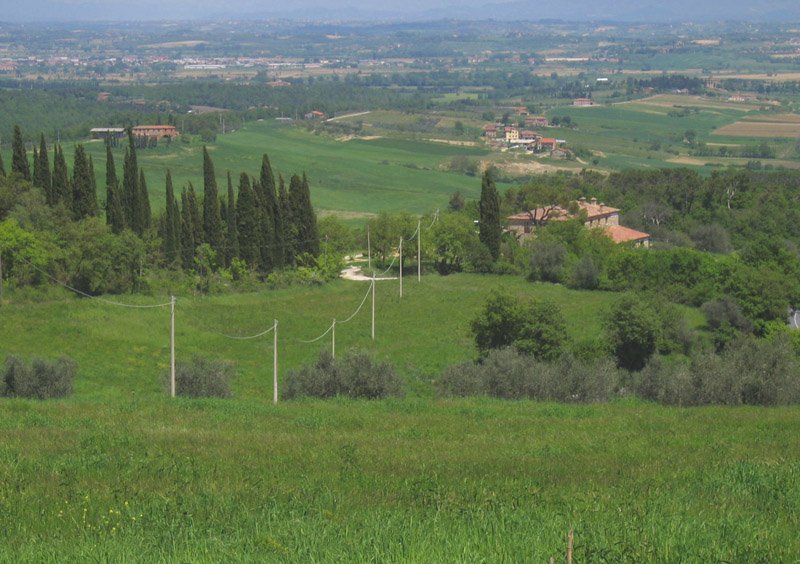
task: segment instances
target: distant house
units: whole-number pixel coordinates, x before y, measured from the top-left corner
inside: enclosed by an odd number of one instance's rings
[[[544,150],[551,150],[551,151],[557,147],[557,140],[554,138],[542,138],[540,141],[541,149]]]
[[[525,118],[525,125],[531,127],[546,127],[549,125],[548,118],[544,116],[530,116]]]
[[[588,107],[598,105],[595,101],[589,98],[578,98],[573,100],[573,106],[578,107]]]
[[[568,158],[571,153],[570,149],[560,148],[556,148],[551,151],[550,156],[554,158],[563,159]]]
[[[168,138],[175,138],[178,134],[176,127],[169,125],[144,125],[142,126],[137,126],[132,128],[132,132],[134,136],[143,137]]]
[[[529,113],[526,107],[515,107],[514,109],[517,115],[524,115],[526,116],[530,114]]]
[[[649,247],[650,235],[630,228],[619,225],[619,209],[597,202],[597,198],[592,198],[587,202],[586,198],[580,198],[567,208],[557,205],[548,206],[513,215],[507,218],[507,230],[513,232],[520,238],[530,237],[536,226],[545,224],[550,221],[562,221],[582,217],[586,228],[602,228],[607,235],[618,244],[629,242],[638,245]]]
[[[106,101],[111,97],[111,93],[107,92],[99,92],[97,97],[97,101],[99,102]]]
[[[505,127],[504,130],[505,140],[510,142],[515,141],[519,139],[519,132],[517,128],[513,127]]]
[[[523,130],[519,135],[521,140],[535,140],[542,137],[538,133],[528,130]]]
[[[487,138],[493,139],[497,137],[497,127],[493,125],[489,125],[484,127],[484,133]]]
[[[325,114],[323,112],[314,110],[316,111],[307,112],[304,116],[305,119],[320,119],[324,118]]]

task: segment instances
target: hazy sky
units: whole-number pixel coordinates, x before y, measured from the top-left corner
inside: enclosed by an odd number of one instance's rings
[[[672,0],[668,1],[638,0],[571,0],[567,2],[534,2],[530,0],[364,0],[291,0],[238,0],[230,2],[215,0],[28,0],[7,2],[0,14],[0,20],[17,22],[32,21],[203,19],[221,19],[287,17],[302,19],[439,19],[443,18],[464,19],[530,20],[559,18],[564,20],[683,21],[748,20],[757,21],[800,21],[800,0]]]

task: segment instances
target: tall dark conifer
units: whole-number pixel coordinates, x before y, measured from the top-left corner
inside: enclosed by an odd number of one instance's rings
[[[32,148],[32,159],[33,163],[32,168],[32,177],[31,181],[33,186],[38,187],[42,187],[40,183],[39,176],[39,158],[37,149],[35,145]]]
[[[106,143],[106,222],[110,226],[113,233],[118,234],[124,230],[125,226],[125,218],[121,198],[121,193],[115,167],[113,155],[110,143]]]
[[[79,220],[90,216],[97,215],[97,204],[96,195],[93,191],[91,176],[90,165],[83,145],[78,144],[75,148],[73,173],[71,181],[72,195],[70,202],[70,208],[74,219]]]
[[[41,134],[40,145],[38,156],[38,173],[40,185],[45,194],[47,203],[52,204],[54,200],[53,194],[52,183],[49,160],[47,150],[44,134]]]
[[[234,193],[230,171],[227,176],[227,196],[226,219],[227,230],[226,239],[226,266],[230,266],[232,260],[239,257],[239,237],[238,232],[236,203]]]
[[[262,164],[260,176],[260,183],[264,201],[264,209],[266,216],[266,220],[270,227],[271,237],[266,241],[270,246],[270,257],[275,267],[281,267],[284,263],[284,228],[275,179],[268,156],[265,153],[262,158]]]
[[[70,185],[67,167],[63,152],[59,144],[54,146],[53,182],[53,203],[63,202],[67,208],[71,208],[71,199],[72,195]]]
[[[193,238],[195,247],[202,245],[205,242],[203,237],[204,237],[202,217],[196,193],[191,182],[190,181],[187,195],[189,219],[193,234]]]
[[[172,264],[179,262],[180,258],[178,255],[180,234],[180,222],[179,217],[176,217],[176,212],[179,212],[176,201],[170,171],[168,170],[166,174],[166,199],[164,229],[164,244],[167,263]]]
[[[219,205],[219,198],[214,166],[206,148],[204,145],[203,153],[204,190],[203,209],[203,218],[204,240],[216,251],[221,251],[223,246],[223,240],[221,220]]]
[[[121,194],[121,200],[125,221],[125,225],[138,234],[143,232],[143,227],[139,224],[141,208],[139,202],[140,191],[139,188],[139,173],[136,152],[135,140],[132,131],[128,128],[128,146],[126,149],[123,166],[123,176]]]
[[[192,268],[195,248],[194,232],[192,224],[188,194],[185,186],[181,193],[181,252],[180,254],[183,267],[188,270]]]
[[[141,235],[145,231],[150,228],[152,219],[151,212],[151,208],[149,198],[149,194],[143,169],[141,169],[139,177],[139,195],[137,199],[137,212],[138,224],[141,230],[137,232]]]
[[[283,226],[284,244],[283,248],[284,260],[284,264],[293,264],[296,253],[297,230],[293,218],[293,213],[291,199],[287,191],[283,177],[279,175],[279,185],[278,192],[279,208],[281,212]]]
[[[290,180],[289,195],[291,206],[291,218],[297,238],[294,242],[294,248],[297,255],[307,253],[317,257],[319,253],[319,243],[317,239],[316,218],[310,198],[310,192],[307,178],[304,172],[302,179],[294,174]]]
[[[12,164],[11,171],[19,174],[25,179],[29,181],[31,180],[31,173],[24,142],[22,136],[21,130],[18,125],[14,125],[12,144]]]
[[[89,173],[91,185],[91,192],[90,199],[92,207],[91,216],[100,216],[100,209],[97,197],[97,185],[95,171],[93,163],[93,159],[91,155],[89,155]]]
[[[482,182],[481,194],[479,202],[479,238],[488,248],[493,260],[495,260],[499,257],[502,228],[500,213],[499,196],[495,186],[491,170],[486,170],[483,175]]]
[[[258,246],[259,236],[259,225],[255,195],[251,187],[248,175],[244,172],[240,175],[238,191],[238,197],[236,202],[237,228],[239,239],[239,255],[249,267],[254,267],[259,263],[260,257]]]
[[[1,153],[0,156],[0,176],[2,177],[6,177],[6,173]]]

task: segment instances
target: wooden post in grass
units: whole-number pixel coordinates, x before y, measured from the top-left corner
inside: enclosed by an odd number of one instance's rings
[[[400,262],[399,271],[399,297],[402,298],[403,294],[403,268],[402,245],[403,239],[401,236],[399,247],[399,264]]]
[[[175,369],[175,304],[176,300],[174,296],[171,296],[171,329],[170,333],[171,349],[170,387],[171,397],[175,398],[176,392]]]
[[[373,270],[372,281],[372,304],[371,327],[371,337],[374,342],[375,336],[375,296],[376,288],[375,273]]]
[[[550,559],[550,564],[555,564],[555,559],[556,558],[552,557]]]
[[[273,345],[273,402],[276,406],[278,402],[278,360],[277,343],[278,321],[279,320],[275,319],[273,329],[274,334]]]
[[[573,560],[573,540],[574,536],[571,528],[568,534],[567,560],[567,564],[572,564]]]

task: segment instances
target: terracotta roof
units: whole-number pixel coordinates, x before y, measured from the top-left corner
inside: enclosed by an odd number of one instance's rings
[[[621,210],[601,203],[599,204],[579,200],[576,203],[580,209],[585,210],[587,215],[587,220],[600,218],[618,213]],[[578,216],[569,213],[569,210],[561,206],[555,206],[550,213],[549,220],[564,220]],[[508,216],[508,220],[528,220],[531,216],[526,212]],[[543,207],[535,210],[531,210],[536,218],[541,218],[547,209]]]
[[[643,240],[649,238],[649,234],[626,227],[622,226],[614,226],[606,228],[606,234],[614,240],[617,244],[626,242]]]
[[[544,144],[554,144],[556,143],[556,139],[554,138],[542,138],[541,141]]]

